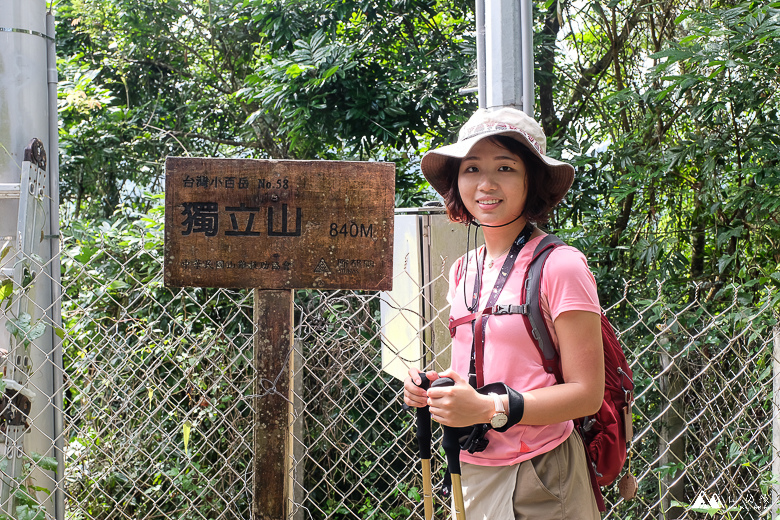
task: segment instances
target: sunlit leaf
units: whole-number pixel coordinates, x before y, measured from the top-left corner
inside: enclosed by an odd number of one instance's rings
[[[183,441],[185,449],[185,454],[189,455],[188,454],[188,447],[192,425],[191,421],[188,420],[183,423],[182,429],[183,433]]]

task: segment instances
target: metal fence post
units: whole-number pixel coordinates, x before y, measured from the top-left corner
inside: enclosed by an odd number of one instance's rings
[[[773,328],[773,350],[772,363],[773,367],[772,418],[772,472],[773,482],[771,490],[771,518],[774,519],[780,518],[778,503],[780,500],[780,485],[777,481],[780,476],[780,326],[776,325]]]
[[[51,319],[54,327],[62,327],[62,318],[61,314],[62,296],[60,250],[59,201],[59,147],[58,106],[58,78],[55,36],[56,32],[54,15],[50,11],[46,17],[48,39],[47,44],[47,70],[49,121],[49,178],[48,191],[50,231],[49,250],[51,261],[49,265],[49,273],[51,277]],[[53,413],[54,455],[57,460],[56,487],[54,491],[54,515],[57,520],[65,518],[65,444],[63,419],[65,374],[63,362],[63,341],[53,327],[48,332],[52,343],[51,356],[53,367]]]
[[[659,380],[660,389],[664,399],[668,401],[667,409],[663,415],[664,419],[661,423],[659,443],[659,466],[674,465],[685,463],[685,404],[682,396],[685,383],[681,367],[677,365],[674,356],[669,350],[674,343],[668,331],[660,336],[658,341],[661,346],[661,359],[662,375]],[[675,473],[673,477],[667,475],[662,478],[660,499],[662,506],[659,517],[662,520],[669,518],[676,518],[682,511],[678,508],[671,508],[671,500],[682,501],[684,497],[685,479],[684,474]]]

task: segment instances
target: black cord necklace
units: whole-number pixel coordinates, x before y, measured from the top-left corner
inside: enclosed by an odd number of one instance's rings
[[[475,226],[480,227],[497,228],[504,227],[513,223],[522,217],[522,213],[521,215],[519,215],[511,221],[504,224],[498,225],[491,225],[478,223],[474,222]]]
[[[470,244],[470,222],[467,234],[467,246],[466,259],[463,276],[463,287],[464,303],[469,312],[475,312],[478,307],[482,283],[482,275],[487,252],[485,247],[482,255],[479,255],[475,249],[475,255],[477,263],[477,267],[475,276],[471,306],[468,302],[466,291],[469,256]],[[510,248],[507,260],[511,257],[512,264],[523,247],[529,240],[535,228],[530,223],[526,223],[526,225],[514,241]],[[477,231],[479,226],[492,227],[502,227],[510,224],[521,218],[519,216],[506,224],[491,226],[476,224],[474,235],[475,248],[477,241]],[[503,282],[500,287],[503,288]]]

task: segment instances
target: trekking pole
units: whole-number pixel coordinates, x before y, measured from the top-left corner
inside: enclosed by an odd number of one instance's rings
[[[443,431],[443,439],[442,444],[447,458],[448,470],[451,474],[455,516],[456,520],[465,520],[465,510],[461,479],[460,454],[459,429],[442,425]],[[439,387],[454,386],[454,381],[450,378],[439,378],[429,385],[432,387]]]
[[[419,454],[421,459],[423,479],[424,520],[433,520],[433,514],[432,485],[431,462],[431,418],[429,406],[421,407],[416,409],[417,438]],[[418,373],[421,379],[420,388],[427,390],[430,384],[430,382],[424,373]]]

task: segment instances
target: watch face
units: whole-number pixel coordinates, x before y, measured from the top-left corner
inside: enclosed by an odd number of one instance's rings
[[[500,428],[506,425],[508,421],[507,415],[501,412],[497,412],[491,419],[491,426],[494,428]]]

